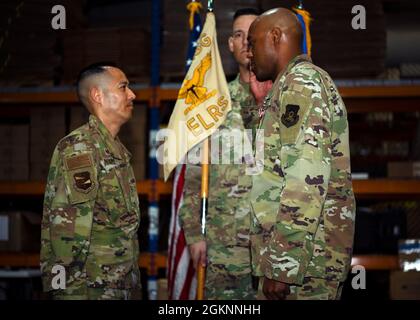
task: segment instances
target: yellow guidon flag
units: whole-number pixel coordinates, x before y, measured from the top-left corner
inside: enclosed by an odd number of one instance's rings
[[[205,24],[198,41],[194,57],[191,65],[179,91],[178,98],[168,125],[169,133],[165,138],[163,149],[164,172],[165,180],[167,180],[171,172],[184,157],[189,150],[209,136],[223,123],[227,114],[231,109],[231,104],[228,86],[223,69],[218,48],[216,30],[215,17],[212,12],[208,12],[206,18]]]

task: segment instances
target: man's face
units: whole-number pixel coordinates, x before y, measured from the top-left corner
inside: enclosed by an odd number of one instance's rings
[[[229,39],[229,48],[233,55],[237,63],[242,66],[247,68],[249,64],[249,59],[247,55],[247,51],[248,41],[247,42],[248,35],[248,31],[250,26],[257,16],[253,15],[244,15],[239,17],[234,21],[233,26],[233,31],[232,35]]]
[[[274,63],[276,54],[273,45],[270,41],[269,33],[258,20],[256,22],[252,24],[249,31],[248,40],[248,57],[250,60],[251,69],[255,74],[258,81],[266,81],[272,79],[275,71]]]
[[[135,97],[134,93],[128,86],[129,83],[124,73],[120,69],[116,68],[109,68],[107,72],[108,72],[108,78],[104,86],[104,91],[103,89],[104,96],[103,103],[102,107],[104,112],[114,117],[117,122],[124,123],[130,119],[132,114],[133,108],[133,101]]]

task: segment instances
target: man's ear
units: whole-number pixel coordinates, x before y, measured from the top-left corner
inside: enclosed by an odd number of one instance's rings
[[[279,27],[274,27],[270,32],[270,34],[272,41],[274,45],[279,45],[281,40],[282,33]]]
[[[92,101],[97,104],[101,104],[102,102],[103,94],[102,90],[98,87],[96,86],[92,86],[94,87],[91,87],[89,92],[89,96]]]
[[[228,44],[230,52],[233,53],[233,48],[234,50],[233,45],[233,38],[231,35],[228,40]]]

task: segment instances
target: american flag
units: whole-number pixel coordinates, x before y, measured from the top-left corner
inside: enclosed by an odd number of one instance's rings
[[[183,200],[183,193],[185,173],[185,164],[177,166],[174,176],[172,199],[171,218],[169,233],[167,274],[168,278],[168,300],[191,300],[195,299],[196,293],[196,279],[195,272],[189,252],[184,233],[180,225],[179,220],[178,212]],[[201,19],[199,11],[201,4],[197,1],[191,1],[187,7],[190,12],[190,35],[187,59],[186,62],[186,72],[190,66],[191,65],[201,30]]]

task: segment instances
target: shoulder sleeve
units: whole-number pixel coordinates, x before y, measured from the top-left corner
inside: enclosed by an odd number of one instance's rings
[[[90,245],[90,237],[93,219],[93,210],[98,188],[97,170],[91,148],[75,147],[71,145],[64,145],[60,141],[55,150],[51,162],[46,188],[44,200],[41,241],[41,268],[43,275],[43,282],[46,290],[51,290],[52,268],[56,265],[63,265],[66,269],[66,277],[68,286],[77,280],[75,275],[80,275],[87,256],[88,249]]]
[[[279,105],[279,122],[281,142],[280,150],[281,168],[284,175],[284,182],[281,190],[279,207],[275,225],[270,242],[267,259],[271,268],[267,269],[266,276],[276,280],[288,283],[301,285],[313,251],[314,235],[318,226],[329,183],[331,166],[331,113],[321,83],[315,74],[296,74],[290,79],[284,91],[280,94]]]

